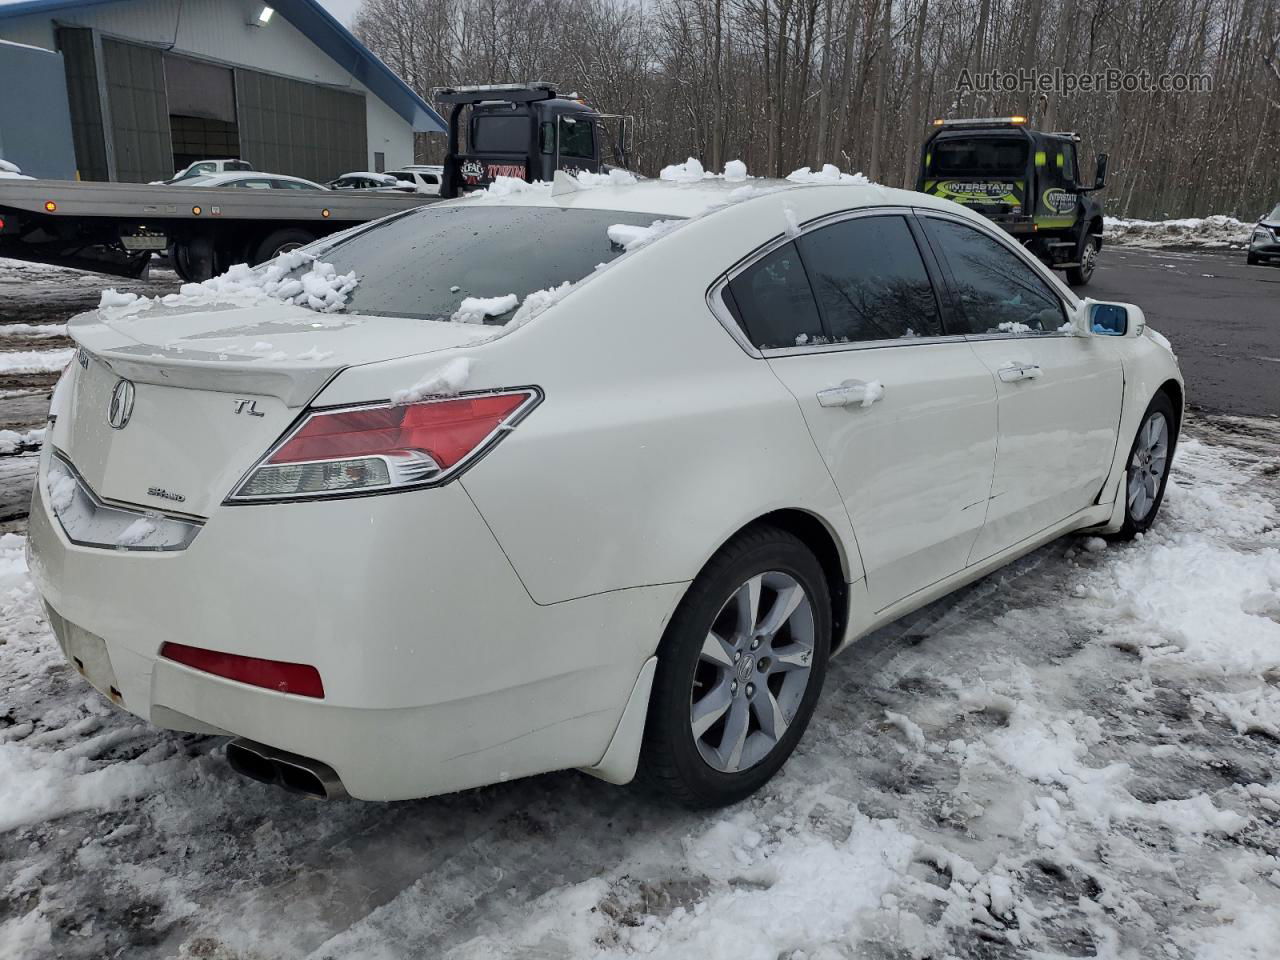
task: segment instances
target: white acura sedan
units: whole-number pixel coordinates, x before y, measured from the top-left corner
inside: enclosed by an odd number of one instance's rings
[[[1135,306],[1082,301],[988,222],[945,200],[871,185],[712,181],[580,187],[560,177],[556,189],[528,188],[425,207],[349,231],[251,272],[247,267],[157,303],[116,295],[69,325],[80,350],[55,392],[30,523],[31,567],[66,657],[113,702],[163,728],[233,735],[226,755],[239,772],[309,794],[383,800],[424,796],[569,767],[621,784],[637,775],[695,807],[736,802],[769,780],[795,748],[817,704],[829,656],[873,630],[1072,530],[1129,537],[1151,525],[1159,508],[1183,411],[1183,384],[1172,352]]]

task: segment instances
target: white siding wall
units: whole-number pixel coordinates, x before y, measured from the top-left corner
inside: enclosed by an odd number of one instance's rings
[[[0,20],[0,38],[55,50],[55,23],[97,28],[102,34],[132,41],[170,46],[175,54],[194,56],[362,92],[366,100],[368,143],[367,169],[373,169],[373,152],[385,152],[387,169],[413,162],[413,135],[409,124],[277,13],[266,26],[252,27],[246,23],[263,5],[245,0],[185,0],[181,4],[168,0],[122,0],[118,3],[58,11],[53,18],[48,13]]]

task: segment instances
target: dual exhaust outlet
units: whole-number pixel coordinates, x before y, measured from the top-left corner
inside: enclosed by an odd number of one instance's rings
[[[349,796],[336,772],[331,767],[318,761],[241,738],[236,738],[227,743],[226,752],[228,763],[237,773],[254,780],[280,787],[287,791],[323,799],[339,799]]]

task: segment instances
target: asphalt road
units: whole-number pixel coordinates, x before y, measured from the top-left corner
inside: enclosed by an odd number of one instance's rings
[[[1241,415],[1280,416],[1280,266],[1247,266],[1243,252],[1185,252],[1113,246],[1104,248],[1091,284],[1075,292],[1095,298],[1135,303],[1142,308],[1150,325],[1171,340],[1186,379],[1188,405],[1211,412]]]

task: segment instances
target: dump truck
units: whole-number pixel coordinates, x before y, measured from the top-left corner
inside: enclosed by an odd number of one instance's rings
[[[1103,218],[1101,204],[1093,194],[1104,189],[1108,154],[1098,154],[1093,184],[1085,187],[1080,178],[1078,151],[1081,138],[1073,132],[1044,132],[1028,129],[1026,117],[934,120],[934,129],[923,145],[917,190],[958,202],[989,218],[1025,246],[1050,268],[1066,271],[1068,283],[1079,286],[1089,283],[1103,244]]]
[[[442,197],[455,197],[467,191],[484,188],[501,176],[533,181],[551,181],[557,169],[573,175],[585,171],[600,173],[616,167],[625,168],[628,162],[627,136],[632,127],[629,116],[601,113],[576,94],[559,95],[553,83],[528,83],[439,88],[432,92],[436,102],[448,107],[448,143],[443,172]]]

